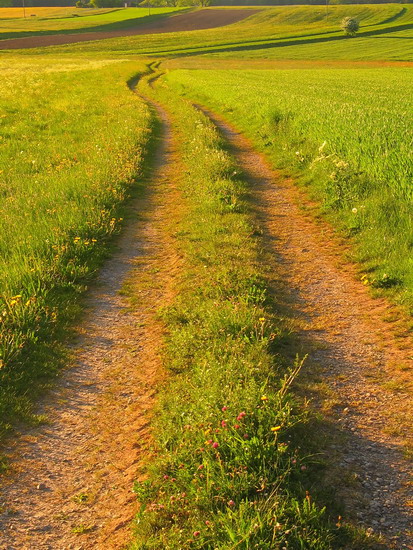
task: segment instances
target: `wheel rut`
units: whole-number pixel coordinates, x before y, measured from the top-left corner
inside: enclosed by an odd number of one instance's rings
[[[411,376],[413,349],[411,341],[401,327],[382,320],[392,316],[395,308],[382,299],[373,299],[357,276],[356,268],[343,259],[343,246],[327,223],[317,221],[299,208],[301,197],[297,189],[273,170],[263,156],[255,151],[250,141],[219,115],[202,106],[196,105],[216,126],[228,143],[231,151],[250,184],[258,223],[263,231],[269,281],[282,315],[292,322],[296,343],[293,353],[309,354],[304,370],[306,398],[311,397],[312,407],[323,413],[326,436],[329,441],[323,450],[330,463],[328,483],[347,507],[347,517],[383,537],[387,548],[411,549],[413,523],[412,508],[413,498],[411,464],[403,456],[404,447],[412,444],[412,411]],[[399,368],[395,381],[393,372]]]
[[[80,323],[72,350],[72,364],[63,374],[58,384],[40,404],[37,413],[47,415],[48,422],[40,427],[22,430],[2,452],[9,457],[10,469],[1,479],[0,494],[0,549],[33,550],[103,549],[120,548],[130,539],[130,523],[136,511],[136,499],[132,491],[133,481],[141,476],[142,467],[149,459],[150,423],[157,387],[164,378],[161,357],[163,326],[157,318],[157,308],[171,302],[175,294],[174,281],[180,268],[180,258],[175,249],[172,234],[179,215],[175,182],[176,164],[179,160],[168,117],[164,111],[156,109],[162,128],[153,169],[144,186],[144,195],[131,206],[125,228],[117,243],[117,251],[102,269],[96,285],[88,293],[85,319]]]

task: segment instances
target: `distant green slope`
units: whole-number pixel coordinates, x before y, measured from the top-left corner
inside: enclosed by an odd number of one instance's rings
[[[384,4],[385,5],[330,6],[327,13],[325,6],[303,6],[264,8],[258,13],[234,25],[207,30],[125,37],[98,41],[64,45],[35,50],[27,50],[18,52],[24,54],[38,53],[47,54],[89,54],[109,56],[116,55],[136,55],[148,57],[175,57],[191,55],[204,55],[231,58],[294,59],[346,59],[413,60],[413,46],[410,38],[413,27],[413,6],[408,5]],[[339,27],[340,20],[347,15],[356,17],[360,22],[361,28],[356,38],[346,38]]]
[[[104,32],[120,30],[135,27],[140,24],[154,20],[160,17],[166,17],[172,13],[183,10],[183,8],[151,8],[151,16],[148,9],[138,9],[134,8],[126,9],[112,10],[102,13],[80,16],[78,12],[83,10],[76,11],[73,7],[74,15],[72,16],[59,18],[53,17],[45,17],[10,19],[0,19],[0,40],[10,38],[17,38],[49,34],[58,34],[88,32]]]

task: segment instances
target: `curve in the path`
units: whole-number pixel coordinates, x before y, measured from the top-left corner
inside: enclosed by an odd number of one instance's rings
[[[337,477],[334,483],[356,521],[386,536],[390,548],[411,549],[413,487],[411,483],[411,465],[403,456],[401,445],[402,439],[413,435],[411,423],[413,406],[411,392],[392,393],[373,381],[372,377],[383,376],[387,382],[396,363],[412,367],[412,346],[408,347],[404,338],[404,349],[398,349],[400,343],[381,319],[390,306],[383,300],[372,299],[361,282],[356,280],[354,266],[343,264],[342,253],[337,245],[337,238],[325,223],[317,224],[300,210],[298,193],[291,183],[282,179],[269,165],[263,156],[256,152],[249,140],[220,116],[204,107],[197,106],[217,127],[229,144],[233,154],[251,186],[259,223],[264,231],[264,238],[277,301],[293,316],[298,317],[297,334],[302,346],[301,354],[310,353],[306,368],[310,377],[324,379],[335,396],[336,404],[330,420],[346,438],[343,449],[333,447],[327,450],[339,463],[336,469]],[[402,437],[395,437],[388,433],[393,421],[401,423]],[[314,396],[315,403],[322,407],[322,400]],[[389,412],[394,412],[395,418],[388,417]],[[347,475],[350,486],[344,483]],[[338,447],[343,444],[341,436]]]
[[[117,31],[101,32],[87,32],[83,33],[46,35],[12,39],[0,40],[0,50],[33,48],[81,42],[86,41],[93,41],[120,37],[151,34],[167,33],[207,29],[229,25],[240,21],[252,15],[258,11],[253,9],[206,9],[187,13],[179,14],[155,21],[140,24],[139,26]]]
[[[132,491],[133,482],[139,478],[142,464],[147,461],[150,436],[149,424],[157,386],[164,375],[160,356],[163,328],[156,314],[160,306],[170,303],[174,296],[174,283],[180,260],[176,253],[172,237],[175,222],[180,214],[176,206],[175,169],[177,155],[168,120],[164,112],[159,110],[158,115],[163,121],[163,135],[159,138],[154,172],[147,177],[145,194],[129,210],[128,223],[117,243],[117,251],[103,268],[96,285],[90,292],[87,300],[88,312],[85,322],[79,327],[78,341],[72,350],[73,364],[40,407],[39,413],[45,413],[50,421],[42,427],[25,430],[1,452],[9,456],[11,471],[2,476],[0,490],[0,549],[61,550],[75,549],[89,550],[122,548],[130,536],[129,524],[136,512],[136,498]],[[120,293],[125,280],[136,303],[132,309],[128,299]]]

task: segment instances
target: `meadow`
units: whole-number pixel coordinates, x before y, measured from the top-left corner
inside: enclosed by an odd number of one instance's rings
[[[0,115],[0,383],[0,435],[8,434],[17,420],[42,421],[32,414],[32,402],[68,362],[67,338],[82,309],[82,298],[121,228],[126,204],[140,190],[140,177],[151,152],[154,116],[144,101],[127,87],[132,78],[160,64],[165,72],[154,92],[143,80],[141,90],[169,107],[178,134],[185,170],[180,176],[180,191],[187,215],[175,237],[184,263],[174,304],[161,313],[167,332],[164,357],[170,377],[159,397],[155,435],[156,456],[148,467],[148,479],[133,487],[141,504],[133,548],[249,548],[333,549],[374,547],[375,538],[331,522],[331,514],[304,489],[310,486],[304,449],[299,450],[295,433],[307,430],[308,412],[289,392],[302,363],[285,365],[277,351],[284,334],[267,291],[260,238],[247,185],[213,125],[190,105],[193,100],[219,111],[245,133],[284,175],[295,180],[317,204],[315,215],[323,215],[352,243],[351,257],[360,264],[360,276],[373,292],[387,292],[413,312],[412,225],[412,69],[391,63],[412,61],[413,8],[408,5],[377,5],[268,8],[229,28],[118,38],[0,54]],[[60,13],[43,20],[1,22],[1,38],[36,33],[112,30],[134,24],[135,10],[116,10],[96,15],[63,18]],[[362,25],[357,38],[346,39],[338,27],[343,15],[358,16]]]
[[[7,431],[10,419],[30,415],[29,393],[56,371],[58,361],[51,350],[56,348],[55,333],[77,313],[76,300],[106,253],[108,237],[117,232],[121,221],[119,207],[131,193],[142,167],[143,157],[149,137],[150,119],[147,107],[128,89],[126,82],[137,70],[137,64],[95,61],[50,62],[46,65],[20,63],[9,59],[0,61],[2,72],[0,108],[0,305],[1,317],[0,376],[1,384],[0,407],[0,433]],[[99,87],[90,86],[91,81],[99,81]]]

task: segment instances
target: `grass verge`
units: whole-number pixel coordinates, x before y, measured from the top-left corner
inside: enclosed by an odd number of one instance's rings
[[[176,236],[186,262],[186,270],[180,282],[180,293],[174,304],[162,312],[168,329],[166,362],[173,374],[159,399],[155,432],[158,453],[145,482],[135,483],[135,491],[141,504],[136,523],[136,540],[131,549],[256,548],[329,549],[335,536],[325,517],[325,510],[317,506],[305,489],[307,468],[295,436],[295,427],[306,422],[306,412],[296,404],[288,388],[299,372],[300,362],[287,369],[277,358],[277,347],[282,334],[275,324],[260,265],[260,243],[252,223],[248,203],[248,190],[212,124],[201,114],[166,89],[158,88],[155,96],[171,110],[182,141],[182,150],[187,171],[182,180],[181,189],[188,213]],[[154,93],[147,85],[141,83],[144,93]]]
[[[67,328],[79,311],[80,300],[86,287],[107,254],[113,236],[120,231],[125,203],[136,191],[151,133],[151,116],[146,105],[129,90],[125,82],[140,67],[125,63],[109,64],[67,64],[56,62],[42,67],[16,63],[6,74],[2,82],[0,159],[2,167],[0,178],[1,213],[0,236],[0,436],[6,434],[16,420],[40,420],[32,414],[32,400],[57,372],[67,355],[61,344],[67,334]],[[30,96],[24,93],[29,87]]]

